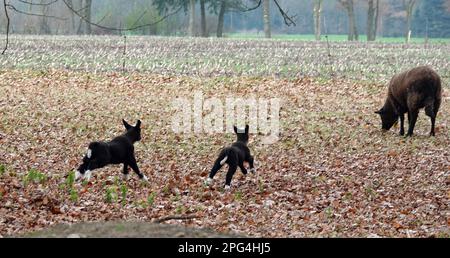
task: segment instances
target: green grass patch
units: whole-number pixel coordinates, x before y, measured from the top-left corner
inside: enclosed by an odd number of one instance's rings
[[[315,41],[315,36],[312,34],[272,34],[272,39],[279,40],[307,41]],[[264,39],[264,33],[256,34],[258,33],[230,33],[225,35],[226,38],[241,39],[253,39],[257,40],[260,39]],[[405,37],[378,37],[374,42],[387,43],[405,43]],[[326,36],[328,36],[328,40],[332,42],[343,42],[348,41],[348,35],[321,35],[321,41],[326,41]],[[429,38],[428,41],[430,43],[450,43],[450,38]],[[421,37],[412,37],[409,43],[421,44],[425,43],[425,38]],[[359,42],[367,42],[367,38],[366,35],[359,35]]]
[[[6,165],[2,164],[0,164],[0,176],[4,176],[3,175],[6,171]]]
[[[23,181],[24,185],[26,186],[30,183],[34,183],[39,184],[44,182],[47,180],[47,176],[41,172],[35,169],[30,169],[27,174],[27,175],[24,176]]]

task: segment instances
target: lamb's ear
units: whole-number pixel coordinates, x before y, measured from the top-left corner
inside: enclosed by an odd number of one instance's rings
[[[248,134],[249,132],[249,125],[246,125],[245,130],[245,134]]]
[[[124,119],[122,120],[123,124],[127,130],[131,128],[133,126],[129,125]]]
[[[236,126],[234,126],[234,131],[237,135],[238,131],[238,130]]]
[[[141,120],[138,120],[136,126],[134,127],[139,128],[140,128],[141,124]]]
[[[375,111],[376,114],[382,114],[383,113],[383,109],[379,109],[381,110]]]

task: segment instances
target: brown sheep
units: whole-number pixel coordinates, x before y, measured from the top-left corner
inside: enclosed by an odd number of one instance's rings
[[[431,118],[431,136],[435,136],[435,119],[440,107],[442,91],[441,84],[441,80],[438,74],[429,67],[425,66],[420,66],[394,76],[389,83],[388,95],[384,105],[380,110],[375,112],[380,115],[382,122],[382,130],[388,130],[400,119],[400,135],[404,135],[404,114],[408,112],[408,118],[409,126],[407,136],[412,136],[420,108],[425,108],[425,114]]]

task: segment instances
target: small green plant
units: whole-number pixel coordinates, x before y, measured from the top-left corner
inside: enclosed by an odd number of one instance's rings
[[[83,179],[81,184],[83,185],[81,186],[87,186],[89,182],[88,180],[84,179]]]
[[[264,191],[264,187],[263,183],[261,179],[259,179],[258,182],[258,188],[260,193],[263,193]]]
[[[185,213],[186,209],[184,206],[181,205],[177,207],[175,211],[177,214],[181,214]]]
[[[120,188],[121,192],[122,202],[122,206],[125,206],[126,204],[127,199],[125,198],[127,198],[127,194],[128,190],[126,185],[124,184],[122,184]]]
[[[237,191],[235,194],[235,196],[234,196],[236,201],[241,201],[242,199],[242,192],[241,191]]]
[[[6,166],[4,164],[0,164],[0,176],[2,176],[6,171]]]
[[[75,172],[71,171],[68,175],[65,181],[65,183],[66,187],[70,189],[71,188],[73,187],[75,180]]]
[[[369,199],[369,200],[373,200],[376,196],[376,192],[372,187],[368,186],[365,188],[365,192]]]
[[[75,188],[74,186],[75,180],[75,173],[74,171],[70,171],[65,181],[59,185],[59,189],[62,190],[67,189],[68,191],[69,197],[72,202],[77,202],[78,200],[78,192]]]
[[[350,192],[346,192],[344,195],[343,200],[351,200],[352,196],[352,193]]]
[[[61,183],[58,185],[58,189],[62,191],[66,189],[66,184],[65,183]]]
[[[145,209],[149,206],[148,205],[145,200],[139,200],[137,204],[136,205],[136,206],[140,206],[140,207]]]
[[[36,183],[38,184],[43,182],[46,181],[47,177],[42,173],[35,169],[31,169],[26,176],[25,175],[23,180],[25,186],[29,184],[30,182],[32,183]]]
[[[332,207],[327,207],[324,211],[326,216],[328,217],[326,218],[332,218],[334,215],[333,209]]]
[[[147,202],[148,206],[151,206],[149,207],[153,206],[156,195],[155,191],[154,193],[153,191],[147,198]]]
[[[164,194],[168,195],[170,192],[169,186],[167,184],[162,190]]]
[[[71,188],[70,188],[69,192],[70,196],[70,200],[73,202],[77,202],[78,200],[78,192],[73,187]]]
[[[116,201],[117,199],[117,190],[116,186],[111,186],[106,189],[106,202],[111,203]]]

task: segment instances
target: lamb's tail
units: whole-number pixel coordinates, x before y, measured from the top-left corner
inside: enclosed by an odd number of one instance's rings
[[[86,157],[90,159],[91,157],[92,159],[93,154],[97,148],[100,144],[101,143],[96,142],[92,142],[91,144],[90,142],[86,155]]]
[[[220,165],[224,165],[228,158],[228,155],[227,155],[220,161]]]
[[[224,149],[223,149],[220,155],[219,154],[220,164],[221,166],[225,164],[230,157],[230,153],[232,156],[232,149],[228,147]]]

